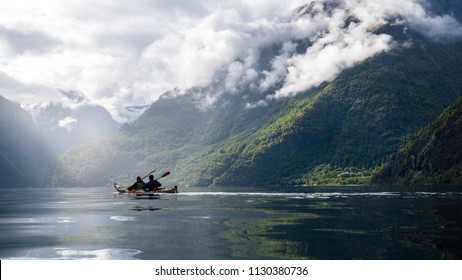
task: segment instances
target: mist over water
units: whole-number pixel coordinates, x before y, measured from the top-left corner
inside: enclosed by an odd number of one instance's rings
[[[462,193],[454,189],[439,191],[424,189],[401,190],[390,188],[381,189],[361,187],[337,187],[333,188],[294,188],[275,191],[248,189],[181,189],[179,194],[162,194],[157,196],[117,194],[110,188],[89,189],[85,188],[61,189],[0,190],[0,258],[5,259],[460,259],[462,255],[462,215],[458,209],[462,199]]]

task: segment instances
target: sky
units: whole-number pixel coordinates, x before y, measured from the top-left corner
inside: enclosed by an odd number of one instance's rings
[[[130,1],[114,0],[0,0],[0,95],[20,103],[25,107],[44,102],[89,103],[104,106],[118,122],[132,121],[135,116],[127,113],[126,106],[149,104],[157,100],[163,93],[175,89],[177,94],[188,94],[188,89],[214,85],[214,89],[203,97],[203,107],[213,106],[220,95],[238,92],[241,88],[250,86],[258,91],[269,92],[265,99],[247,104],[248,108],[266,105],[273,100],[290,97],[300,92],[334,79],[341,71],[375,55],[398,47],[391,36],[376,33],[377,28],[387,22],[405,22],[425,36],[436,41],[446,41],[462,37],[462,25],[450,15],[434,15],[426,11],[421,0],[337,0],[333,1],[315,0],[134,0]],[[269,65],[263,66],[259,64],[263,48],[276,47],[277,53],[269,59]],[[309,39],[312,44],[300,52],[298,41]],[[76,92],[86,98],[69,98],[68,92]],[[322,4],[327,2],[335,8],[327,9]]]

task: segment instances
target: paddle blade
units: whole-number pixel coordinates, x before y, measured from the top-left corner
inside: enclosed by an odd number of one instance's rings
[[[168,171],[164,173],[159,177],[155,179],[158,180],[159,179],[167,176],[170,175],[170,172]]]

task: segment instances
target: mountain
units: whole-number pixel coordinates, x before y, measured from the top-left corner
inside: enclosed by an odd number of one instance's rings
[[[81,143],[89,139],[108,135],[116,133],[121,125],[114,121],[108,111],[101,106],[93,105],[81,105],[75,108],[69,108],[57,103],[50,103],[45,106],[40,107],[34,111],[34,119],[39,127],[42,131],[51,147],[54,155],[58,155],[66,151],[72,147]]]
[[[383,162],[401,146],[414,136],[417,131],[431,121],[461,94],[459,90],[462,85],[460,69],[461,56],[436,47],[431,52],[421,49],[416,49],[379,56],[343,73],[334,81],[312,96],[308,94],[291,100],[278,116],[250,135],[241,135],[225,140],[218,150],[208,155],[201,153],[189,159],[182,168],[189,168],[190,172],[205,180],[197,183],[223,185],[242,184],[246,185],[259,184],[298,183],[304,184],[311,183],[314,171],[320,166],[327,164],[338,167],[342,170],[369,170]]]
[[[36,127],[30,115],[18,105],[9,101],[0,95],[0,187],[4,188],[11,187],[39,187],[43,185],[45,172],[51,157],[43,136]]]
[[[441,114],[436,121],[426,127],[420,132],[416,138],[394,155],[384,168],[381,169],[373,178],[373,183],[378,184],[462,184],[462,98],[459,98],[456,103]]]
[[[380,55],[343,72],[337,79],[290,99],[272,102],[269,106],[250,109],[245,108],[246,99],[239,95],[229,95],[214,109],[203,111],[195,105],[194,94],[177,96],[169,92],[156,102],[134,123],[124,126],[121,133],[116,136],[87,143],[60,157],[50,178],[50,185],[96,185],[116,181],[127,181],[144,171],[170,169],[172,173],[170,180],[186,186],[233,185],[264,185],[286,183],[306,184],[311,182],[316,171],[327,165],[341,171],[370,171],[383,163],[422,128],[436,118],[443,109],[451,104],[461,95],[462,81],[462,56],[457,45],[430,44],[426,43],[409,49],[402,49]]]
[[[276,84],[263,93],[250,85],[228,94],[209,95],[220,91],[215,83],[206,88],[192,88],[185,94],[175,90],[166,93],[154,103],[133,123],[124,125],[117,135],[84,143],[59,157],[50,171],[47,183],[51,186],[90,186],[105,185],[115,182],[131,182],[137,176],[155,169],[159,172],[168,169],[173,173],[163,181],[167,184],[176,182],[181,186],[232,186],[369,182],[371,174],[414,137],[424,127],[433,121],[447,107],[454,103],[462,94],[462,42],[447,40],[434,40],[410,28],[405,21],[399,19],[374,28],[376,34],[387,34],[395,40],[397,46],[343,70],[336,78],[290,98],[280,99],[264,99],[281,87]],[[261,50],[259,65],[271,65],[281,46],[269,46]],[[299,13],[315,16],[319,9],[335,9],[336,1],[328,1],[324,8],[307,6],[300,9]],[[313,42],[300,39],[297,50],[305,51]],[[211,96],[215,98],[212,106],[204,108],[202,102]],[[447,5],[435,5],[435,14],[447,10]],[[355,19],[351,17],[344,27],[355,25]]]
[[[100,106],[85,102],[86,96],[78,95],[72,92],[64,92],[68,98],[70,105],[65,105],[61,103],[49,103],[30,108],[34,120],[45,136],[48,143],[54,155],[56,156],[81,143],[89,139],[113,134],[117,132],[120,126],[111,116],[107,110]]]

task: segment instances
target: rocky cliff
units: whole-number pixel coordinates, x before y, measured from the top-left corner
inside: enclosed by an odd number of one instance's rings
[[[443,112],[436,121],[422,130],[413,142],[410,143],[393,156],[387,165],[373,178],[373,182],[379,184],[458,184],[462,183],[462,98],[459,98],[455,104]]]

